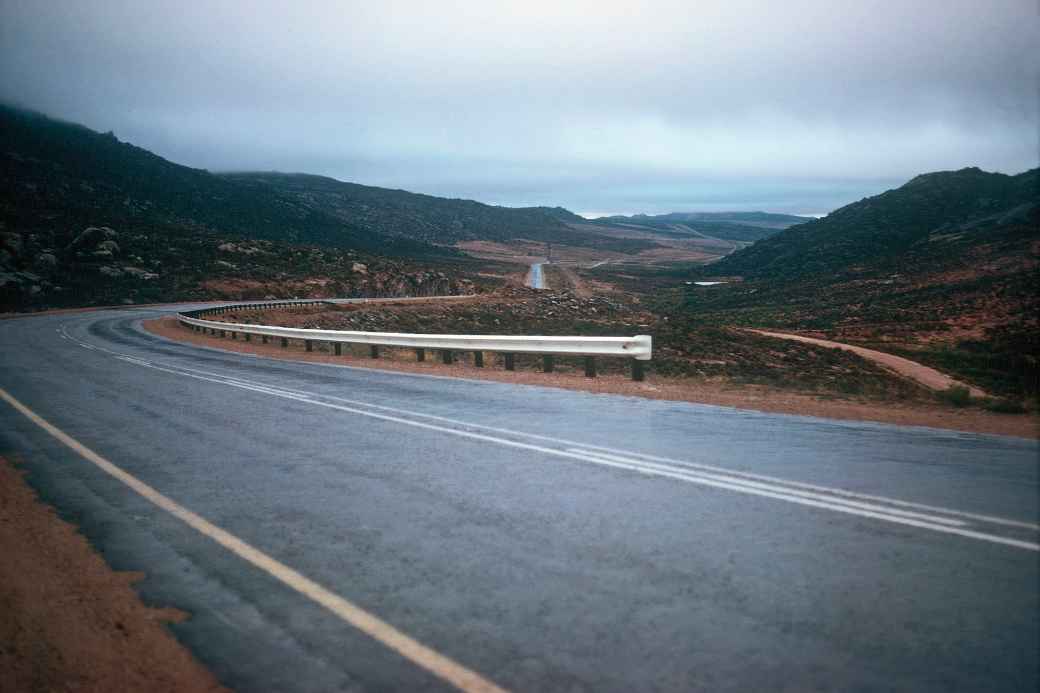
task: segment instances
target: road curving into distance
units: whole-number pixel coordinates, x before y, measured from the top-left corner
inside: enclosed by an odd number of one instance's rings
[[[782,689],[1035,690],[1038,683],[1037,441],[868,423],[855,423],[500,383],[275,360],[172,342],[142,331],[140,321],[175,311],[170,307],[36,316],[0,321],[0,454],[23,459],[33,487],[81,530],[114,568],[146,573],[138,588],[147,603],[180,607],[193,617],[170,628],[226,684],[238,690],[412,689],[417,690],[769,690]]]
[[[536,289],[544,289],[548,288],[544,278],[543,263],[539,262],[531,264],[531,265],[526,284],[530,287]]]

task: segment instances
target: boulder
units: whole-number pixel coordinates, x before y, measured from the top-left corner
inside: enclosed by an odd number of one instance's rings
[[[0,247],[4,248],[11,254],[16,256],[21,254],[25,248],[21,234],[13,232],[0,232]]]
[[[106,251],[113,255],[120,254],[120,246],[113,240],[105,240],[98,244],[96,253]]]
[[[158,278],[161,275],[137,267],[129,266],[125,266],[121,268],[124,273],[134,278],[146,280],[150,280]]]
[[[104,241],[114,241],[118,236],[117,232],[108,227],[86,227],[68,246],[68,250],[77,251],[90,250],[99,247]]]
[[[51,272],[56,268],[58,263],[56,256],[48,252],[44,252],[37,256],[34,261],[34,268],[43,272]]]

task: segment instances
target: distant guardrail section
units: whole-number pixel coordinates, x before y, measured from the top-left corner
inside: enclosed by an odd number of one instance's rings
[[[292,309],[321,304],[388,303],[464,299],[472,296],[450,296],[419,298],[287,300],[256,303],[237,303],[178,313],[178,320],[184,326],[195,331],[235,339],[242,334],[247,342],[257,335],[265,345],[270,338],[279,339],[282,347],[287,347],[290,339],[302,341],[309,352],[315,343],[330,343],[336,356],[342,354],[342,345],[359,344],[369,345],[371,358],[379,358],[379,347],[415,348],[417,361],[424,361],[428,350],[439,352],[444,363],[454,363],[456,352],[472,352],[474,367],[484,367],[484,352],[502,353],[505,370],[515,370],[515,354],[542,354],[542,371],[553,372],[555,356],[584,356],[585,376],[596,377],[596,357],[617,357],[630,359],[632,379],[641,382],[645,377],[645,364],[652,357],[652,337],[648,335],[625,337],[537,336],[431,334],[327,330],[233,323],[204,319],[213,316],[241,310]]]

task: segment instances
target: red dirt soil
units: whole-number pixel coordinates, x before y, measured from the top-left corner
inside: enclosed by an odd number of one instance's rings
[[[187,615],[174,609],[154,609],[144,606],[130,585],[141,577],[139,573],[114,573],[73,527],[60,519],[50,507],[40,503],[16,467],[0,456],[0,691],[146,691],[160,693],[183,691],[214,692],[227,690],[174,639],[163,623],[183,620]]]
[[[337,364],[386,370],[554,387],[584,391],[709,404],[776,413],[798,414],[836,419],[870,421],[1034,438],[1040,437],[1037,416],[1000,414],[972,408],[960,409],[939,405],[868,402],[820,397],[757,386],[738,386],[688,379],[658,378],[649,373],[645,382],[634,382],[621,375],[602,375],[594,379],[585,378],[581,371],[546,373],[534,371],[505,371],[497,368],[494,357],[487,359],[487,368],[475,368],[462,363],[443,365],[430,355],[425,362],[419,363],[411,350],[381,349],[382,357],[377,360],[351,354],[347,349],[339,358],[316,343],[314,352],[305,352],[301,343],[291,340],[288,348],[283,349],[273,341],[266,345],[197,333],[181,326],[173,316],[143,322],[145,329],[157,335],[181,342],[280,359]]]

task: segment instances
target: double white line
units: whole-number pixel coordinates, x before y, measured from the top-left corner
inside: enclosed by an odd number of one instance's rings
[[[128,362],[168,373],[252,391],[338,411],[455,436],[636,473],[751,495],[1009,546],[1039,552],[1040,543],[973,529],[976,524],[1005,526],[1034,533],[1040,530],[1038,525],[1011,519],[967,512],[771,477],[727,470],[719,467],[664,458],[534,434],[521,433],[388,406],[274,386],[242,378],[182,366],[158,364],[91,345],[97,351],[103,351]],[[64,332],[64,337],[83,346],[89,346]]]

